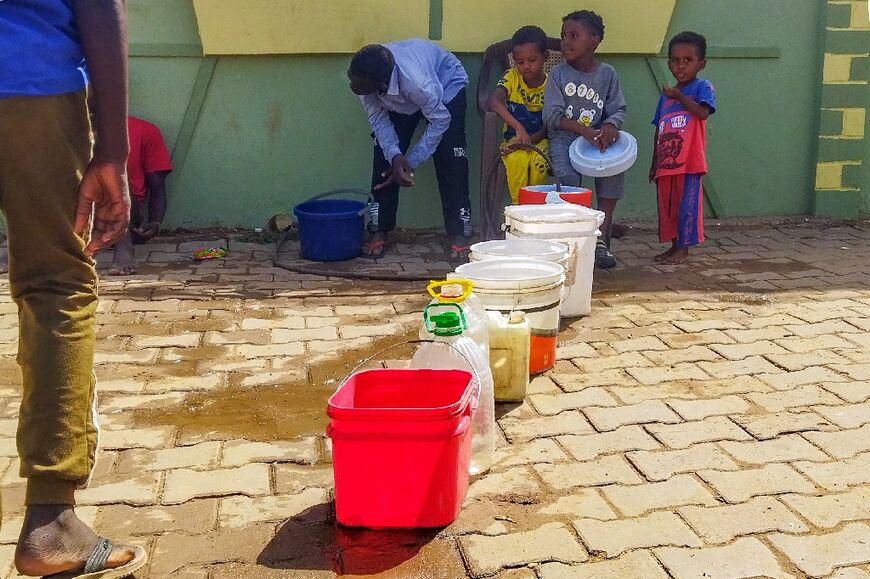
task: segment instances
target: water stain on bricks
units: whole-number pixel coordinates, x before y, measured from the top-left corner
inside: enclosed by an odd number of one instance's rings
[[[181,438],[204,436],[208,440],[239,438],[256,441],[292,440],[303,436],[324,433],[328,420],[325,411],[328,399],[347,375],[360,364],[373,356],[372,365],[380,359],[378,354],[386,348],[413,339],[416,330],[404,334],[373,340],[364,348],[324,355],[309,365],[301,358],[298,365],[306,370],[305,378],[292,382],[251,387],[242,387],[242,381],[250,375],[246,372],[230,373],[228,388],[189,393],[178,407],[136,410],[130,413],[134,426],[149,426],[162,425],[179,427]],[[185,350],[186,360],[202,360],[210,358],[197,351],[212,349],[202,347]],[[397,359],[404,349],[399,347],[385,354]],[[365,368],[376,367],[366,363]],[[220,356],[211,359],[220,360]]]

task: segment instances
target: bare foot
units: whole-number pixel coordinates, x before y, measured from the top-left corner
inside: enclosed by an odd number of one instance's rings
[[[136,273],[136,267],[134,249],[131,235],[129,232],[114,245],[114,259],[111,267],[108,271],[108,275],[113,276],[124,276]]]
[[[98,536],[77,517],[71,505],[30,505],[26,510],[24,523],[15,552],[15,566],[21,575],[39,576],[81,569],[99,540]],[[135,556],[134,548],[127,546],[116,546],[110,554],[106,564],[106,568],[117,568],[133,560]]]
[[[688,257],[689,253],[689,248],[675,248],[671,255],[665,259],[660,262],[664,265],[676,265],[681,263]]]
[[[669,249],[662,253],[657,255],[653,258],[655,262],[662,262],[670,257],[677,249],[676,245],[674,243]]]

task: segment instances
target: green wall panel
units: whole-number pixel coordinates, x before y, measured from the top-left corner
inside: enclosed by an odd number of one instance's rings
[[[836,138],[832,139],[825,138],[820,139],[818,157],[818,162],[845,161],[857,161],[862,159],[866,148],[863,140],[857,139],[848,139]]]
[[[843,168],[843,175],[842,182],[844,187],[859,189],[862,187],[864,178],[864,167],[861,165],[845,165]]]
[[[866,99],[868,88],[867,84],[824,84],[822,90],[822,106],[828,108],[850,108],[863,106]]]
[[[132,57],[130,69],[130,108],[131,114],[158,124],[171,151],[175,143],[200,62],[199,58],[146,58]]]
[[[824,191],[816,193],[815,210],[815,215],[822,217],[837,218],[854,218],[859,213],[862,202],[862,197],[860,192],[843,190],[845,191]]]
[[[680,1],[669,31],[669,37],[683,30],[693,30],[705,35],[710,45],[779,46],[782,54],[778,59],[709,60],[703,75],[715,84],[719,108],[708,124],[708,163],[711,178],[715,180],[727,216],[790,214],[811,212],[814,171],[814,139],[807,137],[818,132],[818,107],[816,89],[820,67],[818,24],[820,3],[816,0],[768,0],[761,4],[754,0],[700,1]]]
[[[196,122],[184,167],[171,177],[168,226],[261,225],[274,213],[287,211],[312,194],[339,187],[367,187],[370,181],[371,143],[367,122],[357,98],[348,91],[346,79],[347,55],[219,57]],[[709,183],[714,184],[725,215],[807,214],[813,206],[814,157],[819,117],[818,91],[820,56],[818,28],[820,3],[816,0],[766,0],[763,10],[755,0],[697,0],[679,2],[667,36],[689,28],[707,35],[710,45],[731,58],[711,58],[704,75],[716,85],[719,109],[708,125]],[[650,121],[661,89],[643,57],[608,55],[602,59],[617,67],[628,104],[626,127],[640,143],[640,158],[628,176],[628,194],[617,210],[623,218],[649,218],[655,216],[655,192],[647,180],[653,130]],[[175,142],[199,68],[200,58],[133,58],[131,72],[132,111],[162,126],[170,144]],[[179,20],[168,22],[166,15],[142,0],[131,4],[140,13],[131,23],[143,28],[132,35],[141,42],[152,37],[181,45],[197,42],[188,1],[165,0],[179,9]],[[441,227],[440,203],[431,162],[418,171],[418,186],[401,191],[400,227]],[[474,102],[480,55],[460,55],[471,77],[467,118],[473,209],[477,207],[480,123]]]
[[[842,4],[840,5],[830,4],[827,10],[827,26],[833,28],[848,28],[851,23],[852,6],[848,4]]]
[[[842,111],[834,110],[822,110],[821,112],[820,135],[832,136],[841,135],[843,132],[844,114]]]
[[[129,40],[131,45],[144,44],[199,44],[199,37],[195,14],[193,9],[192,0],[127,0]]]
[[[859,54],[868,52],[870,49],[870,30],[843,30],[833,32],[828,35],[825,48],[826,52],[841,54]]]
[[[167,220],[174,226],[221,224],[236,225],[263,225],[275,212],[289,213],[295,204],[317,193],[340,187],[370,187],[372,146],[368,124],[359,100],[349,91],[345,75],[347,64],[346,56],[221,57],[216,67],[184,169],[171,184],[173,197]],[[431,162],[420,168],[416,187],[402,190],[400,221],[401,227],[427,227],[440,224],[440,203]],[[469,150],[478,151],[477,113],[471,100],[468,112]],[[477,155],[472,156],[472,202],[476,205]],[[465,59],[470,73],[476,73],[479,58]]]

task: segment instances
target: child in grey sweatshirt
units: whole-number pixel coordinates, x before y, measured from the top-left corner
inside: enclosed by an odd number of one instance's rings
[[[591,11],[581,10],[563,17],[561,48],[566,62],[555,67],[549,75],[544,98],[544,121],[547,126],[554,174],[561,183],[579,188],[582,176],[571,166],[568,153],[571,143],[579,137],[583,137],[603,151],[617,141],[625,115],[626,105],[616,72],[612,66],[597,61],[593,56],[604,35],[604,23],[600,16]],[[605,220],[601,228],[602,234],[596,247],[596,267],[613,268],[617,262],[609,250],[611,229],[616,202],[625,195],[624,174],[595,179],[597,208],[605,213]]]

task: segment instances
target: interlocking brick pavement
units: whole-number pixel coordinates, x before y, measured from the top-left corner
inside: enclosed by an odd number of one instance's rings
[[[226,260],[192,262],[189,251],[221,241],[165,238],[137,249],[140,272],[127,278],[101,278],[96,367],[100,391],[101,453],[90,489],[80,493],[82,517],[104,535],[145,546],[152,561],[138,576],[198,579],[351,576],[526,579],[705,577],[870,577],[870,274],[870,225],[800,220],[773,225],[761,222],[710,224],[707,242],[681,267],[653,265],[649,257],[659,250],[651,228],[639,226],[613,245],[621,266],[611,272],[596,272],[592,315],[562,322],[557,366],[532,381],[525,404],[498,406],[498,447],[491,473],[474,478],[458,521],[444,530],[373,532],[335,526],[330,442],[325,436],[325,399],[350,370],[388,345],[415,337],[425,282],[403,281],[402,276],[441,277],[451,268],[435,236],[404,235],[384,260],[312,265],[298,258],[298,242],[287,243],[278,256],[285,269],[271,265],[276,246],[230,239]],[[0,471],[4,516],[0,539],[0,578],[15,577],[10,561],[23,512],[23,488],[14,441],[21,390],[14,358],[17,348],[17,312],[5,281],[0,282]],[[377,280],[340,278],[340,273],[377,276]],[[98,257],[101,270],[112,260],[107,253]]]

